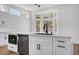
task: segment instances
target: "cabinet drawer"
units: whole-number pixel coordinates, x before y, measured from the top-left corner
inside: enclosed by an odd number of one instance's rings
[[[50,43],[52,43],[52,37],[48,36],[30,36],[29,38],[31,42],[33,40],[38,41]]]
[[[59,39],[55,38],[54,37],[54,42],[55,40],[56,44],[63,44],[64,45],[72,43],[71,42],[71,40],[70,39],[58,38]]]
[[[59,55],[68,55],[72,53],[71,50],[71,39],[59,38],[53,38],[53,48],[54,54]]]
[[[55,49],[56,47],[55,52],[55,54],[58,55],[67,55],[71,54],[71,49],[66,46],[62,45],[56,45]]]
[[[56,47],[60,48],[64,48],[68,49],[70,47],[71,43],[70,39],[58,38],[60,39],[55,39],[54,38]]]
[[[8,49],[14,52],[17,52],[17,46],[12,44],[8,44]]]

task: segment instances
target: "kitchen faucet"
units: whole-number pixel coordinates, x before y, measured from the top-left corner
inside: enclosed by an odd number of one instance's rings
[[[48,25],[46,24],[44,24],[43,29],[43,31],[47,32],[46,33],[47,35],[48,31]]]

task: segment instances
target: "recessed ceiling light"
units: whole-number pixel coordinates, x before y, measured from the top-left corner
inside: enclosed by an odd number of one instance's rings
[[[37,6],[40,7],[40,5]]]

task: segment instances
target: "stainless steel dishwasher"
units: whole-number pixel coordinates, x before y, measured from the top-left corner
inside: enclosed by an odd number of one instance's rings
[[[19,34],[18,35],[18,53],[21,55],[29,55],[29,35]]]

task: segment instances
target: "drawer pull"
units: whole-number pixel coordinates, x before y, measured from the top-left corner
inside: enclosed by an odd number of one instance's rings
[[[40,43],[39,45],[39,51],[40,49]]]
[[[60,42],[65,43],[65,41],[59,41],[59,40],[56,42]]]
[[[65,46],[56,45],[58,46],[56,47],[65,48]]]
[[[4,40],[8,39],[6,38],[8,37],[4,37]]]
[[[13,48],[15,47],[10,47]]]
[[[38,43],[37,45],[37,51],[38,49]]]

